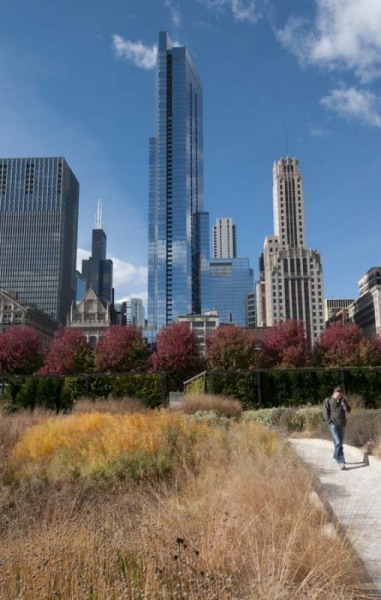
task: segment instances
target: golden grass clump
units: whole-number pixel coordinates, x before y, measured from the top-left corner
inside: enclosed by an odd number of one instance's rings
[[[42,476],[52,480],[62,480],[85,477],[107,477],[131,475],[135,478],[165,474],[173,469],[173,464],[181,458],[187,451],[191,456],[198,443],[210,433],[206,424],[200,426],[190,421],[183,415],[163,410],[140,414],[83,413],[46,419],[31,427],[17,443],[12,454],[15,470],[21,478],[26,475]]]
[[[344,538],[326,536],[325,529],[328,519],[324,511],[310,502],[310,495],[314,485],[314,474],[302,464],[293,450],[275,433],[254,422],[233,422],[229,428],[213,427],[170,411],[158,411],[142,415],[87,413],[47,420],[32,427],[16,445],[14,453],[16,483],[0,486],[0,499],[7,496],[0,519],[0,598],[95,600],[145,599],[196,600],[371,600],[371,590],[362,566]],[[155,478],[146,470],[146,477],[136,480],[90,479],[88,475],[114,469],[115,456],[134,454],[138,449],[154,456],[175,456],[170,478]],[[34,476],[45,477],[37,485],[26,465],[35,467]],[[74,467],[78,470],[76,479],[62,480]]]
[[[54,414],[52,411],[48,411],[44,409],[36,409],[33,411],[25,410],[14,414],[0,411],[0,456],[8,453],[23,435],[27,429],[39,422]]]
[[[236,419],[238,420],[242,415],[243,409],[241,402],[237,400],[223,396],[208,394],[191,394],[185,396],[182,402],[182,410],[187,414],[193,414],[199,411],[214,411],[219,416]]]

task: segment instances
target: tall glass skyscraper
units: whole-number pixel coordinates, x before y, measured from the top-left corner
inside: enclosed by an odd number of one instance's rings
[[[16,159],[0,159],[0,288],[17,292],[20,299],[31,303],[64,325],[75,293],[75,282],[78,220],[79,184],[64,158],[18,158]]]
[[[177,320],[178,315],[199,314],[209,307],[208,280],[209,236],[209,215],[203,211],[203,142],[202,119],[202,88],[199,76],[185,47],[174,47],[166,32],[160,32],[156,76],[156,136],[150,139],[149,231],[148,274],[148,321],[151,327],[160,328]]]

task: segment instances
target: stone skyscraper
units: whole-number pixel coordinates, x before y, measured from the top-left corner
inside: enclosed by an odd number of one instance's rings
[[[199,314],[209,307],[209,215],[203,211],[203,170],[202,87],[198,73],[185,47],[174,47],[166,32],[160,32],[156,76],[156,134],[150,141],[149,231],[148,262],[148,322],[151,327],[158,329],[175,321],[179,315]]]
[[[288,319],[296,319],[304,322],[308,343],[314,344],[324,328],[323,297],[323,274],[319,251],[307,249],[305,231],[303,185],[298,159],[287,157],[273,163],[273,195],[274,235],[265,238],[263,258],[263,271],[260,275],[260,280],[264,282],[265,296],[256,312],[266,311],[262,325],[270,326]]]
[[[64,158],[17,158],[15,159],[0,159],[0,288],[15,291],[20,299],[31,303],[64,325],[75,293],[75,285],[79,192],[79,184]]]

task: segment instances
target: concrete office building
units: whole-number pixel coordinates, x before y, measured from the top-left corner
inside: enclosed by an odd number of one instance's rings
[[[360,279],[358,283],[359,291],[359,298],[351,304],[348,308],[349,321],[357,324],[362,330],[365,336],[370,339],[376,335],[381,335],[381,266],[373,267],[364,274]]]
[[[209,215],[203,211],[203,97],[201,81],[186,47],[174,47],[166,32],[160,32],[159,37],[156,76],[156,132],[150,143],[148,279],[148,324],[155,330],[176,321],[179,315],[200,314],[210,307],[208,294],[209,270]]]
[[[213,258],[237,258],[236,241],[236,228],[231,218],[217,218],[213,230]]]
[[[326,323],[329,321],[333,321],[338,313],[341,313],[342,316],[344,311],[356,300],[354,299],[336,299],[330,298],[332,299],[324,299],[324,318]]]
[[[264,245],[263,278],[265,285],[265,303],[266,317],[264,325],[268,327],[288,319],[303,320],[308,342],[311,346],[317,341],[324,328],[323,281],[323,272],[319,251],[306,248],[304,211],[303,182],[298,159],[287,157],[273,163],[273,193],[274,235],[266,237]]]
[[[190,329],[194,332],[197,339],[197,349],[200,355],[205,355],[206,345],[206,340],[207,336],[217,329],[219,325],[219,319],[217,311],[210,310],[205,312],[203,315],[187,315],[178,317],[178,322],[185,322],[189,324]]]
[[[64,326],[71,304],[75,296],[75,284],[79,192],[79,184],[64,158],[14,158],[12,159],[0,159],[0,237],[1,241],[0,264],[0,288],[11,290],[17,293],[20,300],[31,303]]]
[[[50,317],[44,312],[40,310],[30,303],[18,299],[17,294],[10,291],[0,291],[0,331],[3,332],[10,328],[21,327],[32,327],[39,333],[43,346],[48,348],[59,328],[57,321]]]

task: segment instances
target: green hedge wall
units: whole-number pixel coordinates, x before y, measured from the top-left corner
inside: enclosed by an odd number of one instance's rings
[[[321,404],[325,398],[331,394],[334,387],[339,384],[345,386],[346,394],[355,394],[362,395],[366,408],[381,408],[381,368],[343,369],[295,369],[252,371],[208,371],[200,375],[200,379],[194,378],[190,381],[185,383],[185,393],[194,393],[195,389],[199,388],[199,393],[203,392],[199,380],[206,378],[206,392],[234,397],[242,402],[245,409],[262,407],[267,408],[282,406],[296,406],[306,404]]]
[[[165,373],[148,374],[134,374],[67,377],[49,377],[43,378],[35,377],[15,379],[7,378],[5,391],[0,395],[0,404],[12,411],[22,408],[33,409],[38,406],[57,411],[70,411],[75,401],[81,397],[86,396],[92,398],[123,397],[127,396],[141,400],[147,407],[152,408],[168,404],[168,392],[167,377]]]

